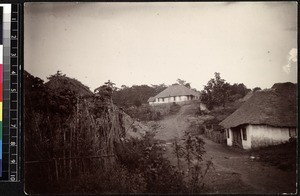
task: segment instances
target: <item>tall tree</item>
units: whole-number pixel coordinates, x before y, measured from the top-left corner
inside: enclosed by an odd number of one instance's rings
[[[216,72],[214,73],[215,77],[209,80],[207,84],[207,85],[204,86],[204,91],[202,91],[203,96],[202,97],[202,101],[211,106],[218,106],[222,105],[225,109],[226,103],[227,103],[230,89],[230,84],[225,81],[225,80],[221,78],[220,73]]]
[[[178,78],[177,81],[180,85],[183,85],[187,87],[187,88],[191,88],[191,87],[190,83],[188,83],[184,80]]]

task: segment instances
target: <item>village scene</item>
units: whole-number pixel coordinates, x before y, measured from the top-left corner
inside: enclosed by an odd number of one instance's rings
[[[151,6],[140,4],[135,6],[124,4],[77,4],[59,3],[41,4],[29,3],[25,7],[25,48],[40,55],[34,57],[28,52],[25,56],[24,87],[25,97],[25,157],[24,164],[25,192],[29,194],[95,194],[202,194],[297,194],[297,172],[298,158],[297,154],[298,132],[297,36],[296,3],[255,4],[251,2],[247,4],[240,3],[224,4],[155,4]],[[78,20],[87,21],[86,29],[93,28],[99,37],[90,43],[78,36]],[[94,16],[89,10],[102,12],[95,21],[110,30],[96,29],[85,19]],[[80,55],[79,50],[84,50],[94,42],[100,43],[96,53]],[[209,25],[222,19],[236,32],[233,37],[228,25],[217,27]],[[51,25],[38,31],[39,37],[31,36],[32,29],[41,28],[46,19]],[[74,39],[83,45],[82,49],[76,49]],[[58,52],[54,43],[64,42]],[[206,27],[188,26],[191,21],[195,24],[201,24]],[[242,18],[231,23],[236,14]],[[216,10],[220,11],[221,17],[214,16]],[[62,6],[70,8],[67,12],[62,11]],[[139,8],[146,11],[142,14],[134,8]],[[77,13],[85,14],[86,18],[81,18]],[[178,27],[178,19],[185,23]],[[82,67],[82,60],[90,64]],[[265,30],[260,28],[270,22]],[[258,32],[253,39],[248,36]],[[122,25],[125,20],[130,28]],[[258,14],[259,18],[253,18],[253,14]],[[143,24],[136,16],[144,19]],[[198,45],[202,40],[205,46]],[[210,18],[210,22],[201,18]],[[247,20],[249,26],[243,26]],[[187,33],[192,37],[191,43]],[[143,37],[133,39],[137,35]],[[41,44],[36,44],[36,38]],[[270,31],[276,32],[271,36]]]

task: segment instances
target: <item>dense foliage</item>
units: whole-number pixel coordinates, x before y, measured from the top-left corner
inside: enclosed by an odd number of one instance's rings
[[[147,104],[144,104],[138,107],[136,106],[132,106],[128,108],[125,108],[124,111],[133,118],[142,121],[154,121],[161,120],[163,116],[163,113],[155,108],[154,108]]]
[[[246,87],[243,83],[238,84],[236,83],[232,85],[221,78],[220,73],[215,72],[215,77],[209,80],[207,84],[207,85],[204,86],[204,90],[202,92],[201,101],[202,101],[211,109],[215,106],[222,106],[225,108],[227,103],[235,101],[245,96],[251,90]]]
[[[204,148],[204,143],[200,138],[192,136],[186,132],[184,139],[177,143],[174,143],[174,152],[178,157],[178,165],[173,166],[168,159],[164,157],[164,147],[155,139],[153,134],[148,133],[141,139],[127,139],[122,143],[118,144],[116,153],[117,163],[104,170],[100,168],[92,174],[88,175],[83,175],[73,181],[79,181],[74,189],[77,193],[86,192],[97,194],[102,193],[112,194],[121,193],[140,193],[165,194],[169,193],[183,194],[200,193],[203,188],[205,176],[212,165],[212,161],[204,162],[201,157],[205,153]]]
[[[185,192],[185,185],[182,177],[176,168],[170,164],[170,162],[163,156],[164,152],[162,146],[152,137],[155,135],[147,133],[145,137],[141,140],[134,139],[128,140],[123,144],[119,146],[118,157],[119,162],[124,166],[134,175],[139,176],[140,193],[180,193]]]
[[[170,161],[164,157],[164,149],[151,133],[147,133],[142,139],[127,138],[125,134],[124,113],[113,104],[112,99],[114,91],[110,82],[98,87],[93,94],[78,81],[67,77],[59,72],[49,77],[49,82],[45,83],[40,79],[25,72],[25,100],[26,104],[25,111],[25,189],[28,194],[43,193],[70,193],[81,194],[86,193],[93,194],[114,193],[187,193],[200,191],[197,180],[201,179],[200,166],[191,166],[188,175],[182,173],[182,169],[171,165]],[[186,152],[199,152],[193,157],[200,161],[203,153],[203,142],[199,140],[187,139],[185,147],[190,149]],[[174,112],[179,111],[179,106],[173,105],[170,110]],[[193,156],[183,159],[191,164]]]
[[[286,171],[296,171],[297,163],[297,139],[291,137],[290,141],[283,144],[273,145],[275,146],[261,147],[256,149],[252,149],[251,151],[251,155],[255,157],[255,160],[262,161],[264,164],[269,165],[275,166],[280,169]]]
[[[113,101],[117,106],[127,108],[132,106],[136,106],[138,107],[142,105],[142,104],[146,104],[149,97],[153,97],[159,93],[160,92],[167,88],[167,86],[163,84],[159,84],[161,85],[154,85],[150,86],[146,85],[133,85],[132,87],[128,87],[124,85],[122,85],[121,89],[115,89],[115,90],[112,97]]]
[[[106,85],[99,88],[99,92],[94,94],[90,92],[79,82],[60,74],[53,75],[49,78],[49,82],[45,84],[42,80],[25,72],[24,76],[25,78],[25,141],[25,175],[26,181],[25,188],[28,193],[59,192],[67,192],[74,185],[70,185],[71,179],[76,179],[84,174],[94,173],[93,169],[98,167],[105,168],[111,165],[115,162],[114,154],[115,150],[115,143],[120,142],[120,138],[124,137],[125,131],[123,115],[111,102],[111,97],[112,89]]]

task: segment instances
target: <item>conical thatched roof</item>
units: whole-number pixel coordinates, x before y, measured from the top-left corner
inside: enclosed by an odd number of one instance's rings
[[[240,99],[241,102],[245,102],[246,101],[251,97],[253,97],[251,96],[255,93],[253,91],[249,91],[244,97]]]
[[[56,77],[52,77],[46,84],[49,88],[54,89],[57,91],[63,91],[67,89],[71,90],[75,92],[80,96],[92,95],[93,94],[89,89],[88,87],[84,85],[79,81],[75,79],[64,76],[54,76]]]
[[[185,86],[177,84],[173,85],[172,85],[167,88],[155,96],[155,98],[171,97],[176,96],[191,95],[195,96],[199,96],[201,95],[197,92],[188,88]]]
[[[271,89],[259,91],[255,92],[242,106],[220,123],[224,128],[235,127],[244,124],[261,124],[273,126],[286,127],[297,127],[297,85],[292,83],[279,83],[274,85]]]

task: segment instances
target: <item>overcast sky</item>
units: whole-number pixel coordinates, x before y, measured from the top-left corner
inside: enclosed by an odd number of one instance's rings
[[[295,53],[297,46],[297,4],[293,2],[285,3],[281,2],[255,3],[211,3],[25,3],[25,69],[35,76],[43,79],[59,70],[71,77],[79,80],[93,90],[110,79],[119,86],[124,85],[157,84],[164,83],[169,85],[176,82],[177,78],[183,79],[191,83],[191,87],[201,90],[208,80],[214,76],[214,72],[221,72],[221,77],[230,83],[243,83],[249,88],[259,87],[264,88],[270,88],[275,82],[297,82],[297,71]],[[294,55],[292,61],[290,55]]]

